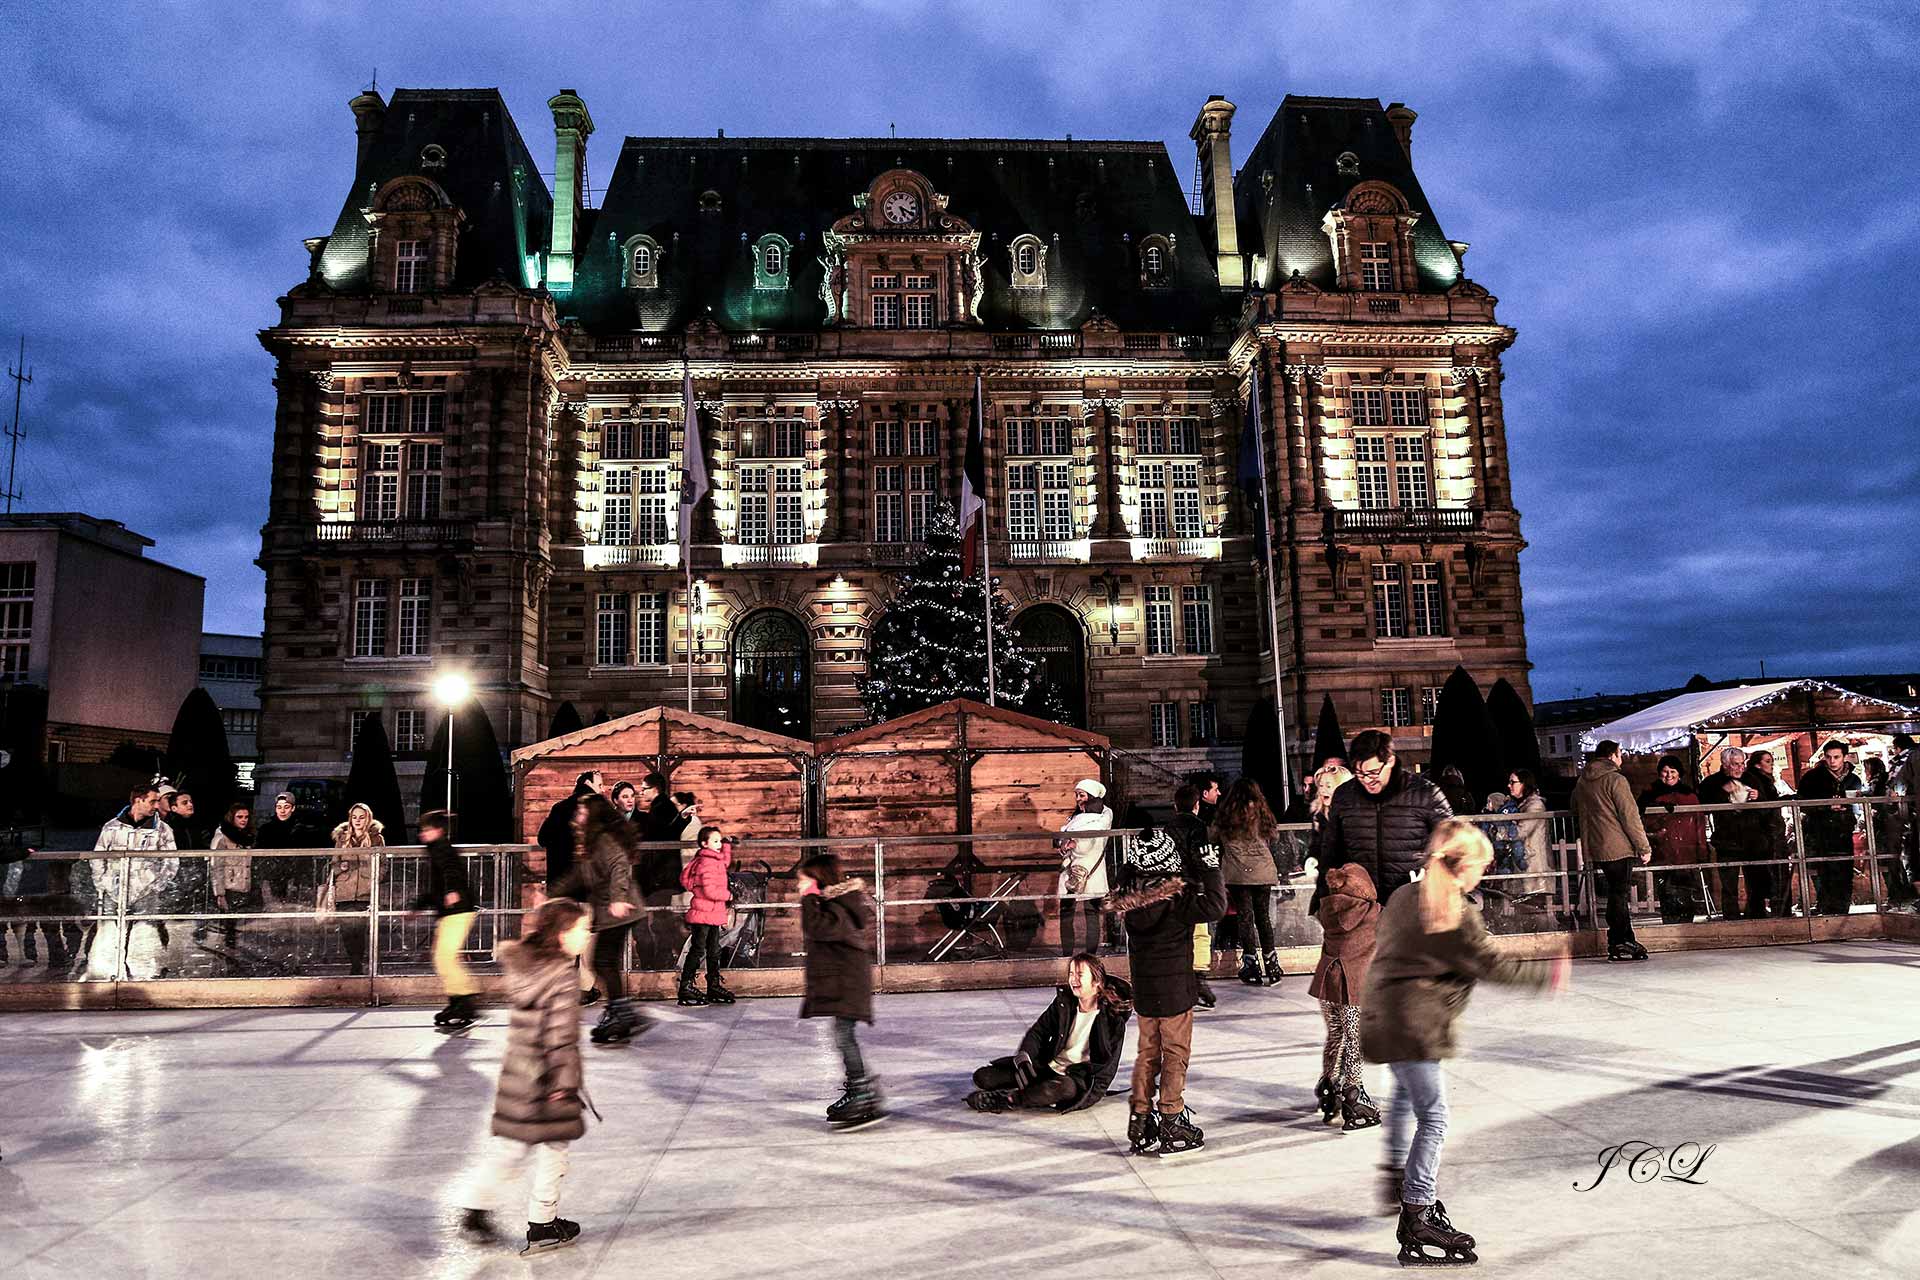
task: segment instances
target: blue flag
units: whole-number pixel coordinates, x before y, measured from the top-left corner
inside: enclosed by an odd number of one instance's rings
[[[1268,561],[1269,514],[1266,497],[1266,480],[1261,411],[1260,374],[1257,362],[1251,373],[1251,387],[1246,420],[1242,430],[1237,479],[1245,495],[1255,538],[1254,552],[1256,560],[1264,566]]]

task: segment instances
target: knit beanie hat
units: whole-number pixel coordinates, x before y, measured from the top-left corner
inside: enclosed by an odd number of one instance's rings
[[[1163,831],[1156,830],[1136,838],[1128,855],[1128,860],[1142,875],[1150,877],[1172,876],[1178,874],[1181,868],[1179,851],[1172,838]]]

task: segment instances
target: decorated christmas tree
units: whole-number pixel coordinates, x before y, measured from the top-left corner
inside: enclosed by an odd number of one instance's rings
[[[898,576],[891,599],[869,633],[867,675],[858,681],[859,691],[869,716],[876,724],[957,697],[987,702],[987,659],[980,574],[963,575],[960,532],[954,510],[943,506],[931,518],[920,558]],[[1022,649],[1012,629],[1010,604],[996,586],[993,601],[994,704],[1057,721],[1066,719],[1058,699],[1045,683],[1040,662]]]

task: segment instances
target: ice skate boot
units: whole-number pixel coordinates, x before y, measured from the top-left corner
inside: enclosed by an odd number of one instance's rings
[[[1131,1155],[1144,1155],[1152,1153],[1157,1145],[1159,1137],[1159,1128],[1157,1112],[1133,1112],[1129,1122],[1128,1135]]]
[[[1626,944],[1632,954],[1631,958],[1636,961],[1645,961],[1649,959],[1649,952],[1636,941]]]
[[[1277,948],[1262,952],[1262,959],[1265,972],[1265,985],[1270,986],[1280,985],[1284,976],[1281,967]]]
[[[869,1076],[857,1083],[851,1093],[848,1106],[833,1123],[837,1132],[850,1132],[876,1124],[886,1119],[888,1114],[884,1108],[877,1077]]]
[[[581,1229],[577,1223],[558,1217],[547,1223],[528,1223],[526,1246],[521,1252],[523,1256],[551,1251],[569,1246],[579,1237]]]
[[[1210,986],[1204,973],[1196,972],[1197,992],[1197,1006],[1202,1009],[1211,1009],[1217,1006],[1217,998]]]
[[[1428,1206],[1402,1205],[1397,1235],[1400,1246],[1398,1260],[1403,1267],[1453,1267],[1477,1264],[1473,1237],[1452,1228],[1445,1215],[1443,1206],[1437,1202]]]
[[[436,1029],[445,1030],[454,1024],[458,1016],[459,1001],[457,997],[450,997],[447,1006],[434,1015],[433,1024]]]
[[[704,1007],[710,1002],[692,982],[682,982],[678,989],[678,1002],[679,1006],[696,1007]]]
[[[1243,984],[1251,986],[1263,986],[1263,979],[1260,967],[1260,957],[1254,950],[1243,951],[1238,977]]]
[[[1317,1083],[1314,1091],[1317,1105],[1322,1115],[1323,1123],[1334,1124],[1341,1105],[1341,1095],[1331,1078],[1323,1076]],[[1397,1192],[1395,1199],[1397,1204]]]
[[[1610,946],[1607,958],[1609,962],[1630,962],[1637,959],[1632,948],[1629,944],[1621,943]]]
[[[603,1045],[627,1043],[638,1031],[645,1029],[644,1025],[628,1006],[627,1002],[623,1000],[610,1004],[599,1023],[590,1031],[589,1038],[593,1043]]]
[[[849,1079],[844,1086],[841,1096],[827,1107],[825,1115],[829,1122],[838,1123],[854,1108],[858,1086],[857,1082]]]
[[[731,1005],[736,1003],[736,996],[720,982],[709,980],[705,994],[705,999],[708,1004],[717,1005]]]
[[[1188,1108],[1177,1114],[1162,1114],[1159,1118],[1159,1143],[1156,1154],[1163,1158],[1176,1156],[1200,1149],[1204,1146],[1204,1136],[1202,1130],[1192,1122],[1192,1109]]]
[[[489,1245],[498,1243],[498,1235],[490,1213],[484,1210],[466,1209],[462,1214],[458,1227],[460,1235],[468,1242],[478,1245]]]
[[[588,1007],[602,1000],[602,993],[596,985],[586,990],[581,993],[580,1003],[582,1007]]]
[[[1368,1095],[1363,1087],[1357,1086],[1346,1089],[1341,1105],[1342,1127],[1343,1132],[1375,1127],[1381,1124],[1381,1114],[1376,1103]]]
[[[974,1111],[989,1114],[1003,1113],[1013,1108],[1013,1096],[1009,1091],[976,1089],[965,1098],[967,1107]]]

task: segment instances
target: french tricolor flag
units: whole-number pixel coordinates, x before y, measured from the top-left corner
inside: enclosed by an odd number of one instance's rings
[[[975,572],[977,543],[986,536],[985,519],[986,492],[984,462],[984,402],[982,380],[977,375],[974,412],[968,433],[959,511],[962,551],[963,575],[969,577]]]

